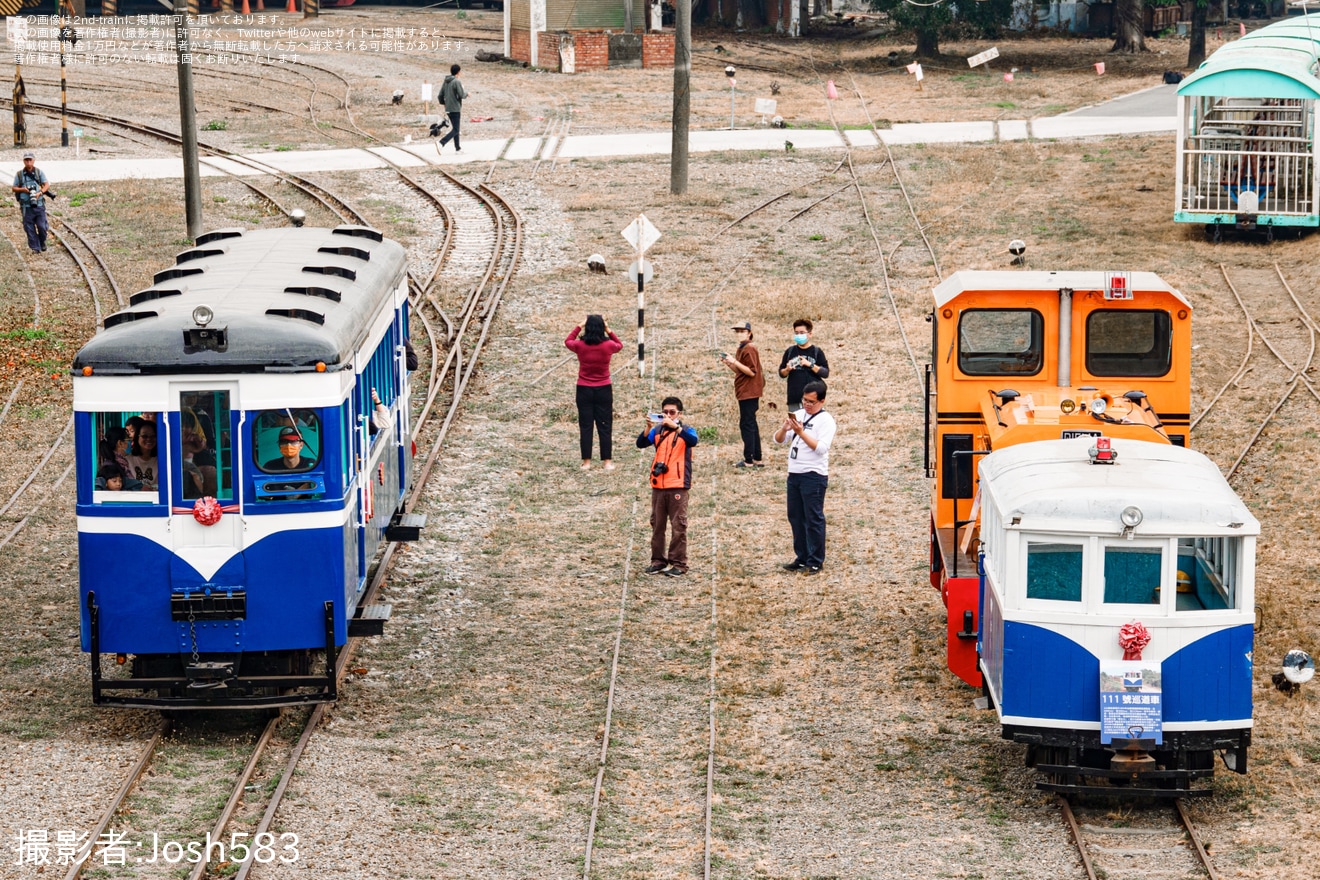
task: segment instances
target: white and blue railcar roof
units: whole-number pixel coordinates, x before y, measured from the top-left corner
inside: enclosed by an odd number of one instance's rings
[[[1116,534],[1122,531],[1120,515],[1129,505],[1141,509],[1144,518],[1134,531],[1137,537],[1259,535],[1260,524],[1229,485],[1214,462],[1201,453],[1180,447],[1137,440],[1111,440],[1118,456],[1115,464],[1091,464],[1088,451],[1095,441],[1088,438],[1027,443],[1003,448],[984,457],[979,465],[983,505],[994,506],[1002,525],[1028,530],[1062,533]]]
[[[937,309],[967,291],[1016,291],[1031,290],[1052,291],[1067,288],[1077,291],[1093,291],[1106,289],[1106,273],[1102,271],[1019,271],[997,270],[964,270],[953,273],[934,288],[935,305]],[[1147,291],[1167,292],[1190,308],[1190,304],[1182,294],[1153,272],[1135,271],[1129,274],[1129,285],[1134,292]]]
[[[177,255],[175,266],[157,273],[152,286],[131,296],[129,308],[105,318],[105,327],[83,347],[72,361],[75,376],[89,366],[95,375],[259,372],[269,370],[312,370],[321,362],[331,372],[348,367],[403,281],[407,267],[404,247],[367,227],[345,225],[333,228],[227,229],[200,235],[195,246]],[[198,329],[193,310],[204,305],[215,313],[207,328],[225,334],[223,347],[188,345],[187,334]]]
[[[1317,76],[1317,58],[1320,53],[1320,13],[1289,18],[1254,31],[1221,47],[1194,72],[1184,79],[1177,92],[1181,96],[1312,99],[1320,98],[1320,80]]]

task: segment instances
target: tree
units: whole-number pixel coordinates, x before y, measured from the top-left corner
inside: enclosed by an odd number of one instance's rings
[[[945,0],[871,0],[872,8],[889,13],[897,30],[911,31],[915,36],[917,57],[926,58],[939,57],[939,39],[952,35],[956,30],[961,36],[969,29],[983,36],[996,36],[999,30],[1011,18],[1012,0],[960,0],[956,3]]]
[[[1136,53],[1145,51],[1142,16],[1143,10],[1143,0],[1115,0],[1114,9],[1116,39],[1110,51],[1117,53]]]
[[[1209,0],[1197,0],[1193,3],[1191,24],[1189,35],[1189,52],[1187,66],[1193,70],[1200,66],[1206,59],[1206,44],[1205,33],[1208,14]]]

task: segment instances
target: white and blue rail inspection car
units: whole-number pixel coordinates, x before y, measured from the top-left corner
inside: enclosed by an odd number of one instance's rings
[[[1216,752],[1232,770],[1245,774],[1252,724],[1255,544],[1261,527],[1210,460],[1192,449],[1135,440],[1082,438],[1021,444],[992,452],[981,461],[981,584],[978,648],[985,689],[1000,719],[1003,737],[1028,745],[1027,763],[1044,774],[1039,786],[1048,790],[1115,793],[1178,796],[1210,793],[1191,782],[1212,775]]]
[[[1316,57],[1320,57],[1320,13],[1278,21],[1222,46],[1179,86],[1175,222],[1203,224],[1207,233],[1217,239],[1227,229],[1260,232],[1271,238],[1279,231],[1320,227],[1320,180],[1316,175],[1317,146],[1315,128],[1316,103],[1320,96]]]
[[[73,362],[82,649],[90,654],[93,703],[123,706],[186,708],[270,707],[335,699],[334,660],[350,635],[379,633],[389,608],[363,605],[369,570],[386,541],[415,539],[422,517],[403,512],[414,452],[409,426],[408,307],[404,248],[368,227],[211,231],[182,253],[78,352]],[[103,671],[102,655],[113,655],[118,663]]]

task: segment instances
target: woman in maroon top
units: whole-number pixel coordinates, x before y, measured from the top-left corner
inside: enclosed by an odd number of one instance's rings
[[[592,314],[587,317],[585,326],[574,327],[564,344],[578,356],[579,362],[576,396],[579,419],[582,470],[590,467],[594,426],[599,433],[601,458],[607,471],[612,469],[612,387],[609,365],[612,355],[622,350],[622,342],[609,329],[602,315]]]

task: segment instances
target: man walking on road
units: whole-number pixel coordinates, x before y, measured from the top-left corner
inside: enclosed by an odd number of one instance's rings
[[[836,432],[836,424],[832,415],[823,409],[827,390],[824,381],[814,380],[806,384],[801,397],[802,408],[790,414],[773,436],[777,444],[789,443],[787,489],[787,513],[792,531],[795,558],[781,567],[788,571],[799,571],[809,575],[819,574],[823,566],[825,555],[826,524],[824,510],[824,502],[828,481],[829,450]]]
[[[460,64],[454,63],[450,67],[451,74],[445,78],[438,96],[443,103],[451,125],[451,131],[442,138],[439,142],[440,149],[452,139],[455,145],[456,153],[461,152],[460,139],[460,129],[462,110],[462,102],[468,96],[459,79],[461,68]]]
[[[33,253],[40,253],[45,250],[48,230],[48,224],[44,199],[49,187],[46,175],[36,167],[34,153],[26,152],[23,157],[23,167],[15,176],[12,188],[21,207],[23,224],[29,246]]]

